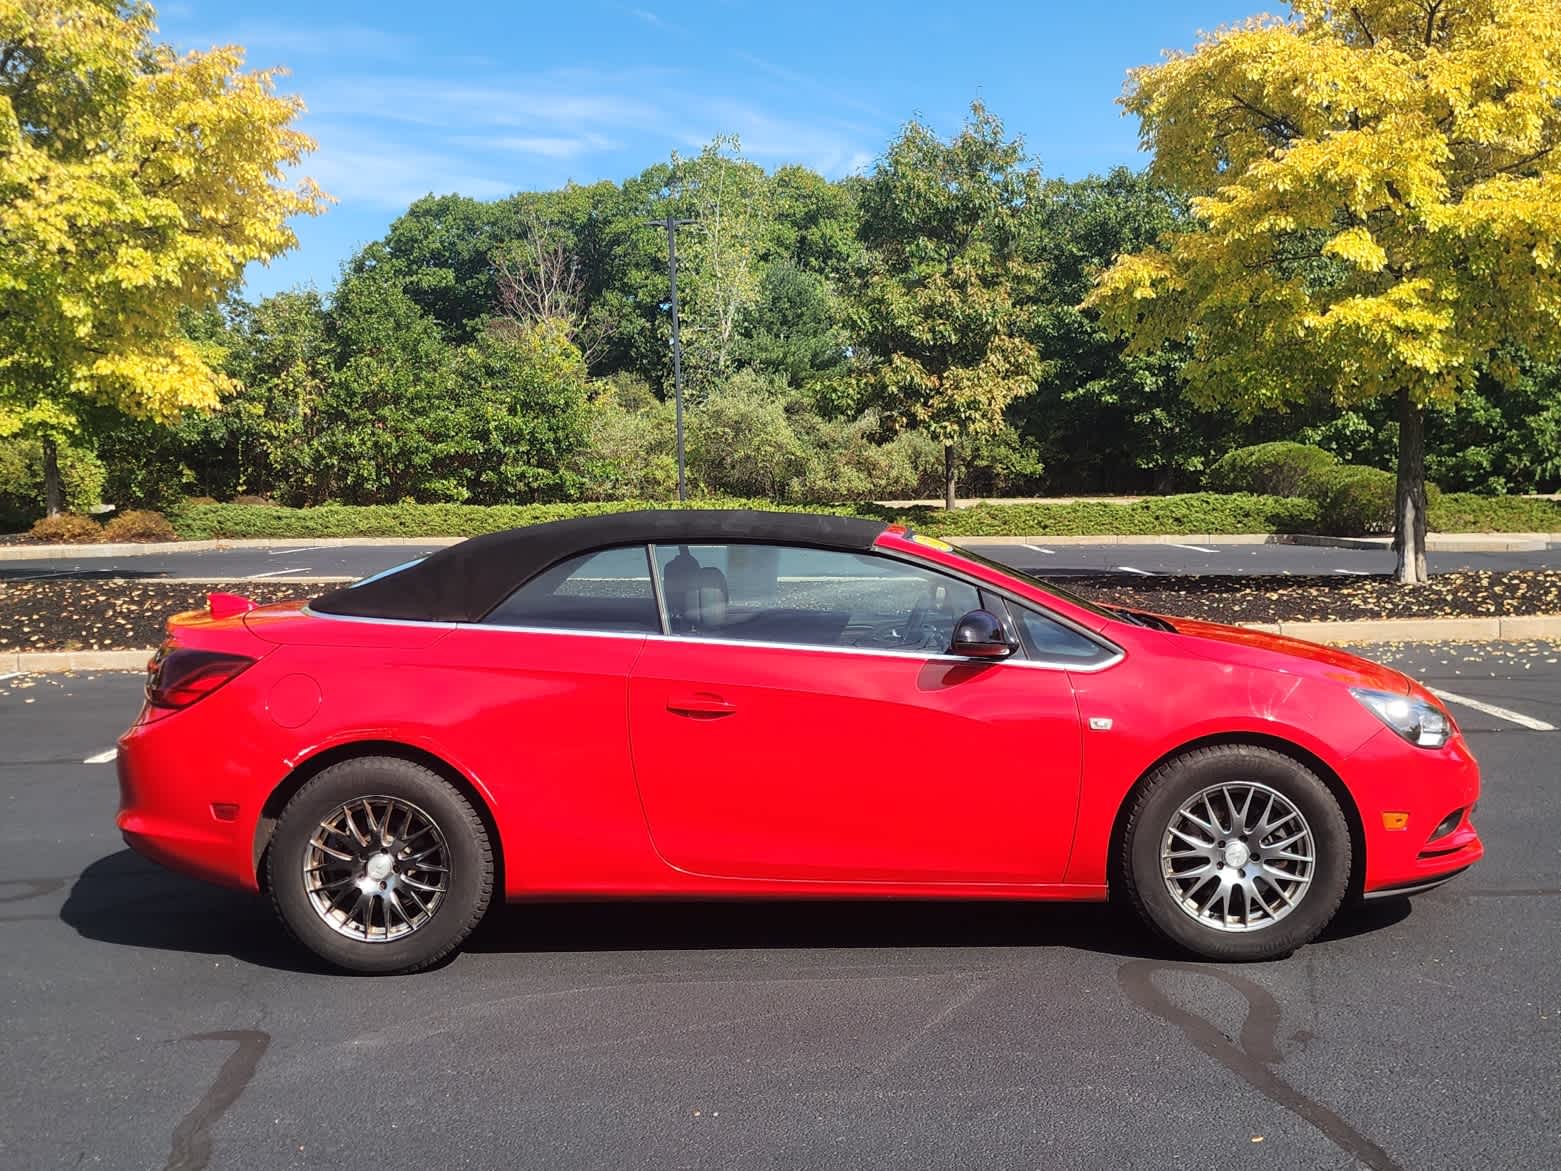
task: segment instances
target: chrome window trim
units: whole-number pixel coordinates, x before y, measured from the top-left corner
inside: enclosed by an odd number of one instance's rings
[[[705,638],[647,632],[594,631],[571,628],[532,627],[484,623],[437,622],[403,619],[386,619],[315,612],[306,606],[302,612],[319,619],[387,625],[411,626],[449,631],[460,628],[522,634],[657,641],[698,646],[719,646],[799,652],[873,656],[927,662],[1036,669],[1086,674],[1095,673],[1116,665],[1125,655],[1119,650],[1101,662],[1082,665],[1061,661],[1012,658],[997,660],[982,660],[953,655],[863,647],[847,647],[732,639]]]
[[[417,619],[383,618],[322,612],[313,610],[311,605],[306,603],[299,612],[315,619],[383,625],[407,626],[448,631],[471,624],[452,621],[441,621]]]
[[[693,645],[704,645],[884,657],[919,661],[1000,667],[1012,667],[1081,673],[1094,673],[1115,665],[1126,655],[1118,648],[1109,659],[1081,666],[1058,660],[1039,660],[1016,657],[995,660],[970,658],[956,655],[864,647],[848,647],[798,643],[785,643],[751,640],[691,637],[685,635],[655,634],[644,637],[665,642]]]

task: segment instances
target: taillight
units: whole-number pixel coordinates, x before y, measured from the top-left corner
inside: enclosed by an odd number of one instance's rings
[[[187,707],[215,691],[255,662],[253,658],[222,652],[164,646],[149,663],[146,693],[150,718]]]

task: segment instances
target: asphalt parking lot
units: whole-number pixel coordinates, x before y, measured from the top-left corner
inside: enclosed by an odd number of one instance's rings
[[[972,539],[967,547],[1005,563],[1051,576],[1118,574],[1125,577],[1169,574],[1260,575],[1368,575],[1392,573],[1395,555],[1384,549],[1361,550],[1281,544],[1064,545],[984,544]],[[0,581],[76,577],[179,577],[230,580],[301,576],[361,578],[434,551],[439,545],[311,546],[304,542],[295,547],[184,551],[174,547],[146,554],[72,559],[35,558],[0,561]],[[1486,552],[1432,552],[1427,557],[1432,573],[1468,570],[1561,569],[1561,546],[1553,544],[1545,550]]]
[[[134,715],[140,679],[127,675],[0,678],[0,920],[7,976],[0,1019],[0,1165],[17,1168],[560,1167],[1554,1167],[1561,1163],[1561,841],[1556,810],[1558,735],[1518,723],[1561,725],[1561,646],[1372,647],[1371,651],[1488,710],[1454,706],[1487,773],[1478,819],[1490,853],[1477,869],[1436,893],[1360,908],[1291,960],[1242,968],[1181,962],[1111,910],[1020,905],[571,905],[501,909],[452,963],[418,976],[367,981],[324,973],[283,937],[264,902],[168,875],[125,851],[111,823],[117,797],[112,765],[90,763]]]

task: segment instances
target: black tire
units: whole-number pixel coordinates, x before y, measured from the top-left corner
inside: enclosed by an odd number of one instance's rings
[[[1120,845],[1121,873],[1129,900],[1143,920],[1159,935],[1198,957],[1215,961],[1244,962],[1283,958],[1318,935],[1334,917],[1346,893],[1351,873],[1351,837],[1343,812],[1333,794],[1315,773],[1294,759],[1276,751],[1252,745],[1219,745],[1186,752],[1156,769],[1135,797]],[[1183,907],[1172,894],[1162,873],[1161,850],[1173,818],[1183,804],[1213,785],[1254,783],[1273,789],[1298,809],[1309,827],[1316,856],[1311,880],[1295,906],[1275,921],[1238,932],[1205,923]]]
[[[267,855],[268,886],[277,913],[292,935],[311,951],[334,966],[354,973],[383,975],[416,972],[437,963],[458,948],[485,914],[492,896],[494,877],[493,852],[483,823],[467,799],[434,772],[418,764],[395,757],[361,757],[334,764],[306,783],[289,801],[278,822]],[[304,880],[305,858],[320,821],[345,804],[364,797],[387,797],[411,804],[437,826],[446,846],[449,873],[442,899],[419,926],[401,938],[370,941],[348,937],[327,923],[312,901]]]

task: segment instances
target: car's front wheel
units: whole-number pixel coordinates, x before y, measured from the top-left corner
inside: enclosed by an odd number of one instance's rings
[[[1347,890],[1351,869],[1351,841],[1348,827],[1337,800],[1316,774],[1291,757],[1263,747],[1237,744],[1196,749],[1170,760],[1154,772],[1135,798],[1122,843],[1122,872],[1129,897],[1144,919],[1169,940],[1206,959],[1249,962],[1283,957],[1316,937],[1333,918]]]
[[[416,763],[394,757],[366,757],[339,762],[310,780],[291,798],[277,824],[267,856],[267,877],[275,907],[286,926],[304,945],[335,966],[367,975],[415,972],[436,963],[459,946],[485,913],[492,894],[494,868],[491,845],[482,822],[464,796],[434,772]]]

